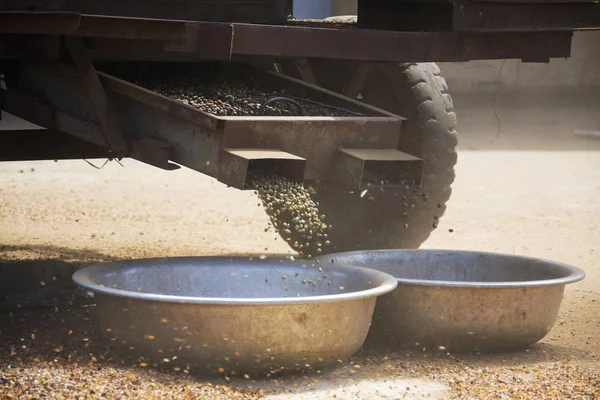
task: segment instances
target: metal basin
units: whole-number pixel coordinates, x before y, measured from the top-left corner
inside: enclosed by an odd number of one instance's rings
[[[313,261],[292,261],[281,258],[253,259],[237,257],[190,257],[132,260],[89,266],[78,271],[72,276],[75,283],[95,293],[96,305],[100,329],[112,343],[138,362],[154,366],[166,366],[210,373],[273,373],[282,371],[324,367],[350,356],[360,348],[367,336],[377,296],[390,292],[398,285],[391,275],[373,270],[330,264],[321,266]]]
[[[325,262],[372,268],[388,273],[397,278],[399,284],[396,290],[378,299],[368,342],[389,343],[394,345],[433,349],[438,348],[453,351],[495,351],[515,349],[526,347],[540,340],[549,332],[556,320],[566,284],[582,280],[585,276],[584,272],[574,267],[550,261],[511,255],[477,252],[442,250],[381,250],[357,252],[339,253],[320,257],[321,263]]]

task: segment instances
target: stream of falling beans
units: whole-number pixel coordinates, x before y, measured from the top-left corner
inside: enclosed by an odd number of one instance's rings
[[[303,257],[310,258],[323,252],[330,245],[327,232],[332,226],[325,223],[325,215],[319,213],[318,204],[311,197],[309,192],[302,184],[282,176],[269,174],[257,174],[251,177],[250,181],[265,209],[275,230]]]

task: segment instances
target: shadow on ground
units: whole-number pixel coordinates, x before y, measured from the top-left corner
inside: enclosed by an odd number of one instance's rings
[[[114,358],[114,350],[108,350],[96,322],[95,304],[92,299],[79,298],[67,304],[48,308],[36,308],[0,313],[0,370],[12,365],[30,366],[38,363],[53,362],[57,365],[71,364],[98,369],[107,367],[132,369],[131,365],[126,365]],[[279,380],[331,379],[336,380],[378,378],[376,371],[382,371],[382,367],[388,364],[392,365],[407,377],[418,376],[422,369],[441,369],[464,365],[473,368],[484,368],[496,365],[511,366],[519,366],[550,361],[562,361],[576,358],[584,361],[589,358],[589,354],[571,348],[541,343],[523,351],[492,354],[448,354],[436,351],[386,349],[380,346],[365,347],[349,360],[336,367],[323,371],[314,371],[303,374],[284,374],[269,378],[255,379],[263,384]],[[199,381],[221,381],[221,379],[196,376]],[[247,387],[249,382],[243,379],[233,383],[241,387]],[[155,377],[159,378],[165,374],[171,376],[171,372],[156,370]],[[139,371],[143,368],[132,367]]]
[[[506,366],[518,366],[530,364],[537,364],[550,361],[561,361],[575,359],[593,361],[598,361],[590,353],[579,349],[541,342],[536,343],[528,348],[517,350],[492,353],[467,352],[457,353],[451,353],[444,351],[400,348],[393,349],[382,345],[376,345],[367,341],[365,345],[353,358],[359,363],[361,359],[369,364],[372,360],[382,359],[393,360],[394,362],[407,363],[414,361],[451,362],[467,363],[472,367],[482,367],[499,364]]]
[[[91,250],[77,250],[51,246],[8,246],[2,245],[0,249],[0,310],[13,310],[21,308],[47,306],[53,306],[67,302],[75,297],[85,296],[85,292],[77,288],[71,278],[73,273],[84,266],[100,262],[113,261],[114,259],[101,253]]]
[[[93,299],[79,298],[51,308],[32,308],[0,313],[0,392],[17,396],[7,398],[35,398],[46,397],[49,392],[69,398],[140,398],[145,393],[159,393],[157,398],[173,399],[186,398],[224,398],[223,394],[232,393],[232,389],[220,387],[213,380],[191,377],[182,372],[160,370],[116,360],[103,341],[97,324]],[[243,399],[256,398],[245,394],[236,398]]]

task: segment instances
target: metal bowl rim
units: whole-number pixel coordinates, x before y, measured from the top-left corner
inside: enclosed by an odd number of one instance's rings
[[[399,284],[419,286],[453,287],[456,288],[477,288],[486,289],[539,287],[570,284],[583,280],[586,275],[584,271],[579,268],[567,264],[534,257],[514,255],[506,253],[494,252],[472,251],[445,249],[409,249],[405,250],[391,249],[381,249],[379,250],[371,250],[370,253],[392,253],[396,252],[411,253],[444,253],[448,254],[461,253],[467,253],[475,255],[489,255],[515,259],[519,259],[525,261],[536,261],[544,263],[553,264],[565,270],[566,276],[561,278],[538,280],[505,282],[461,281],[429,280],[401,278],[395,278]],[[350,256],[357,254],[364,254],[364,251],[352,251],[348,252],[333,253],[317,257],[322,260],[328,257]],[[339,262],[335,265],[342,265],[353,266],[346,262]]]
[[[99,269],[129,262],[142,261],[146,262],[170,260],[176,261],[191,260],[221,260],[225,259],[238,260],[247,260],[251,257],[195,256],[197,257],[174,257],[148,258],[127,260],[89,265],[78,270],[71,276],[74,283],[94,293],[105,295],[150,301],[189,304],[224,305],[292,305],[355,300],[381,296],[394,290],[399,282],[390,274],[370,268],[349,266],[342,264],[335,264],[336,269],[351,271],[365,271],[372,276],[381,278],[383,282],[377,287],[354,292],[329,295],[324,295],[297,297],[249,298],[228,298],[181,296],[134,292],[126,290],[111,288],[91,282],[88,273],[93,269]],[[281,259],[280,257],[267,257],[266,260]],[[307,262],[312,261],[299,259],[295,262]]]

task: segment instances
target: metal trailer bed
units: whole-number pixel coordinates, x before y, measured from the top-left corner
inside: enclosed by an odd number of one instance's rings
[[[493,59],[519,58],[525,61],[545,62],[554,57],[569,57],[573,30],[526,31],[464,32],[459,31],[437,32],[413,32],[367,29],[345,24],[330,24],[292,21],[282,25],[149,19],[81,14],[72,12],[0,12],[0,60],[19,60],[25,65],[46,65],[50,62],[64,63],[70,55],[75,57],[77,68],[83,78],[78,89],[89,91],[99,126],[92,121],[79,122],[91,124],[85,132],[77,127],[67,127],[61,120],[65,107],[58,107],[51,88],[45,86],[64,83],[67,75],[45,69],[46,80],[38,80],[33,90],[44,88],[46,104],[42,105],[32,99],[23,100],[24,93],[15,94],[16,88],[11,86],[6,94],[5,107],[7,111],[47,128],[68,133],[109,149],[122,157],[126,140],[119,138],[118,128],[103,120],[108,118],[106,104],[102,105],[105,90],[111,92],[118,83],[121,91],[137,92],[135,88],[104,75],[96,75],[93,61],[141,61],[196,62],[209,60],[263,63],[299,59],[325,58],[329,59],[376,62],[466,61],[480,58]],[[196,110],[175,104],[159,107],[156,102],[169,103],[166,99],[148,99],[151,94],[129,94],[139,102],[154,102],[154,107],[173,114],[199,114]],[[173,160],[217,177],[217,172],[198,167],[213,159],[205,154],[190,154],[191,160],[179,154]],[[152,164],[167,165],[164,152],[161,160],[153,160]],[[29,140],[20,136],[19,153],[25,155],[21,146]],[[132,127],[131,136],[140,137],[139,127]],[[308,140],[299,147],[310,150],[312,141]],[[158,132],[157,137],[169,142],[169,136]],[[73,111],[69,116],[81,119],[83,114]],[[47,147],[48,157],[52,158],[52,148]],[[155,155],[138,157],[151,160]],[[190,138],[178,138],[189,144]],[[56,71],[70,68],[64,65]],[[169,143],[175,152],[176,144]],[[68,86],[78,84],[71,81]]]

